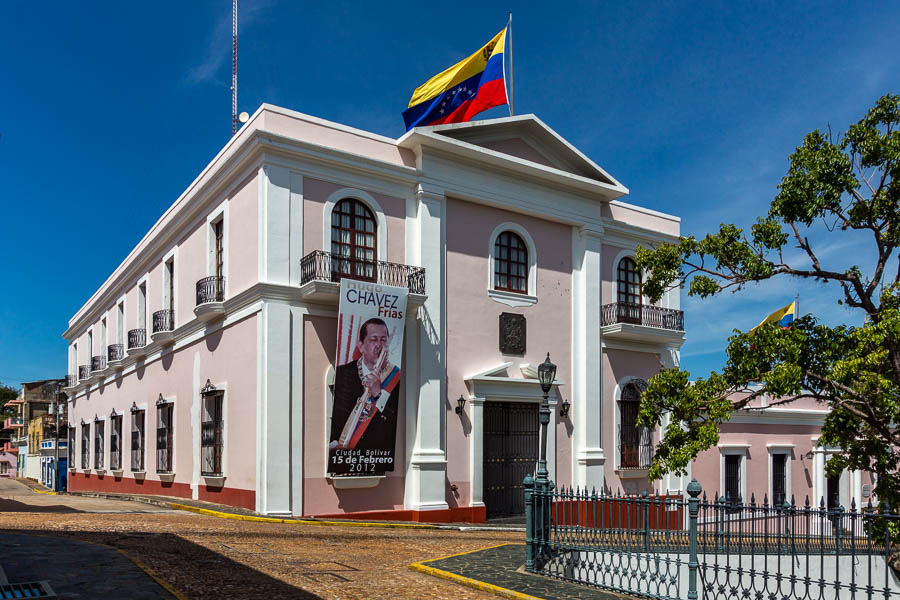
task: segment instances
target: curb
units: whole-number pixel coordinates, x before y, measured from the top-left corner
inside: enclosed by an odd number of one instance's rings
[[[58,495],[58,493],[54,491],[46,491],[35,488],[31,488],[33,492],[40,494],[51,495]]]
[[[110,546],[106,546],[116,550],[139,568],[149,576],[168,592],[174,596],[178,600],[190,600],[187,596],[177,590],[170,584],[159,576],[149,567],[134,557],[124,550]],[[105,544],[99,544],[105,546]]]
[[[440,578],[472,588],[515,600],[545,600],[541,598],[471,578],[428,566],[427,563],[457,556],[461,556],[494,548],[505,546],[510,544],[501,544],[499,545],[451,555],[439,558],[422,561],[409,565],[409,569]]]
[[[444,525],[438,524],[354,521],[327,521],[315,519],[300,519],[265,517],[230,513],[148,498],[140,497],[127,497],[98,493],[97,492],[67,492],[68,495],[126,501],[133,501],[169,509],[186,511],[225,519],[286,524],[382,528],[448,530],[465,532],[470,531],[488,531],[524,533],[525,527],[494,527],[483,525]]]
[[[317,520],[285,519],[227,513],[185,505],[170,502],[169,507],[173,509],[187,511],[227,519],[246,521],[276,523],[327,526],[367,527],[384,528],[419,529],[438,529],[440,526],[426,524],[370,522],[348,521],[321,521]]]

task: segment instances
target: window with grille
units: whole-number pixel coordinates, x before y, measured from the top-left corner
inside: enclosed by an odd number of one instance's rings
[[[94,448],[94,469],[102,469],[104,464],[104,421],[95,421]]]
[[[619,414],[620,418],[619,427],[619,468],[624,469],[648,469],[652,458],[652,445],[649,428],[637,426],[637,418],[640,406],[641,390],[638,384],[633,382],[628,384],[623,388],[619,403]]]
[[[84,470],[90,468],[90,459],[89,461],[91,439],[90,441],[90,424],[82,424],[82,443],[81,466]]]
[[[201,446],[202,476],[222,476],[223,434],[224,427],[223,414],[223,406],[224,392],[216,390],[216,392],[204,394],[203,398],[201,432]]]
[[[122,415],[111,416],[110,445],[110,470],[121,470],[121,448],[122,426]]]
[[[75,449],[76,441],[76,428],[73,426],[68,428],[67,436],[68,441],[67,446],[67,463],[70,468],[74,468],[76,464],[76,454],[75,456],[76,448]]]
[[[782,453],[772,454],[772,501],[774,507],[782,507],[785,503],[787,499],[787,474],[786,470],[787,466],[787,454]]]
[[[619,322],[641,324],[642,288],[641,275],[637,268],[635,261],[628,256],[620,260],[617,270],[617,298]]]
[[[725,455],[725,496],[730,505],[736,505],[742,503],[741,492],[741,462],[743,457],[740,455],[729,455]]]
[[[218,277],[224,277],[224,219],[222,218],[213,224],[214,240],[215,246],[214,250],[215,270],[215,275]]]
[[[173,403],[165,403],[157,406],[157,472],[168,473],[172,472],[173,436]]]
[[[518,293],[527,294],[528,290],[528,250],[526,244],[519,235],[510,231],[505,231],[498,235],[494,244],[494,289]]]
[[[375,281],[377,273],[377,222],[371,210],[361,201],[354,199],[343,199],[336,204],[332,212],[331,242],[332,262],[332,281],[338,281],[345,276],[358,280]]]
[[[131,471],[144,471],[145,439],[144,430],[145,432],[145,411],[141,410],[132,410],[131,441]]]

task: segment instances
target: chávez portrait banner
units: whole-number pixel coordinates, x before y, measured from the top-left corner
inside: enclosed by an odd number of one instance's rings
[[[400,385],[402,380],[401,361],[408,292],[407,288],[346,279],[341,280],[338,325],[338,337],[328,458],[328,472],[335,474],[370,474],[395,470],[395,445]]]

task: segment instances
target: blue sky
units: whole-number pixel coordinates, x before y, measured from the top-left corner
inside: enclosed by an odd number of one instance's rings
[[[479,3],[476,11],[421,3],[309,3],[241,0],[239,110],[253,111],[264,101],[393,137],[403,134],[401,113],[416,85],[480,47],[505,25],[508,9],[513,8],[516,113],[534,113],[630,188],[629,202],[682,216],[683,233],[701,234],[723,222],[748,224],[768,207],[794,148],[814,128],[847,129],[883,94],[900,92],[900,54],[896,50],[900,3],[735,3]],[[0,194],[3,250],[0,254],[0,381],[11,383],[63,375],[67,367],[63,333],[69,319],[230,137],[230,2],[6,3],[0,23]],[[683,297],[688,335],[681,362],[696,377],[722,364],[724,343],[733,327],[747,329],[800,292],[802,312],[812,312],[829,323],[862,321],[836,304],[836,289],[815,284],[771,283],[703,302]],[[824,245],[826,258],[838,265],[864,261],[865,242],[839,238]],[[498,107],[484,116],[504,116],[507,109]]]

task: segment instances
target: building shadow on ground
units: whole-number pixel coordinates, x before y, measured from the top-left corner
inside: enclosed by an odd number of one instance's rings
[[[64,505],[38,505],[20,502],[12,499],[0,498],[0,512],[33,513],[83,513],[83,511]]]
[[[174,588],[192,600],[221,599],[315,599],[319,596],[270,576],[220,553],[170,533],[95,531],[74,530],[37,533],[33,530],[0,529],[0,562],[11,582],[48,580],[60,598],[171,598],[157,583],[125,556],[139,561]],[[286,559],[284,567],[320,582],[321,576],[339,582],[341,573],[330,573],[320,568],[304,574],[304,565]],[[118,594],[109,595],[110,585],[118,589]]]

